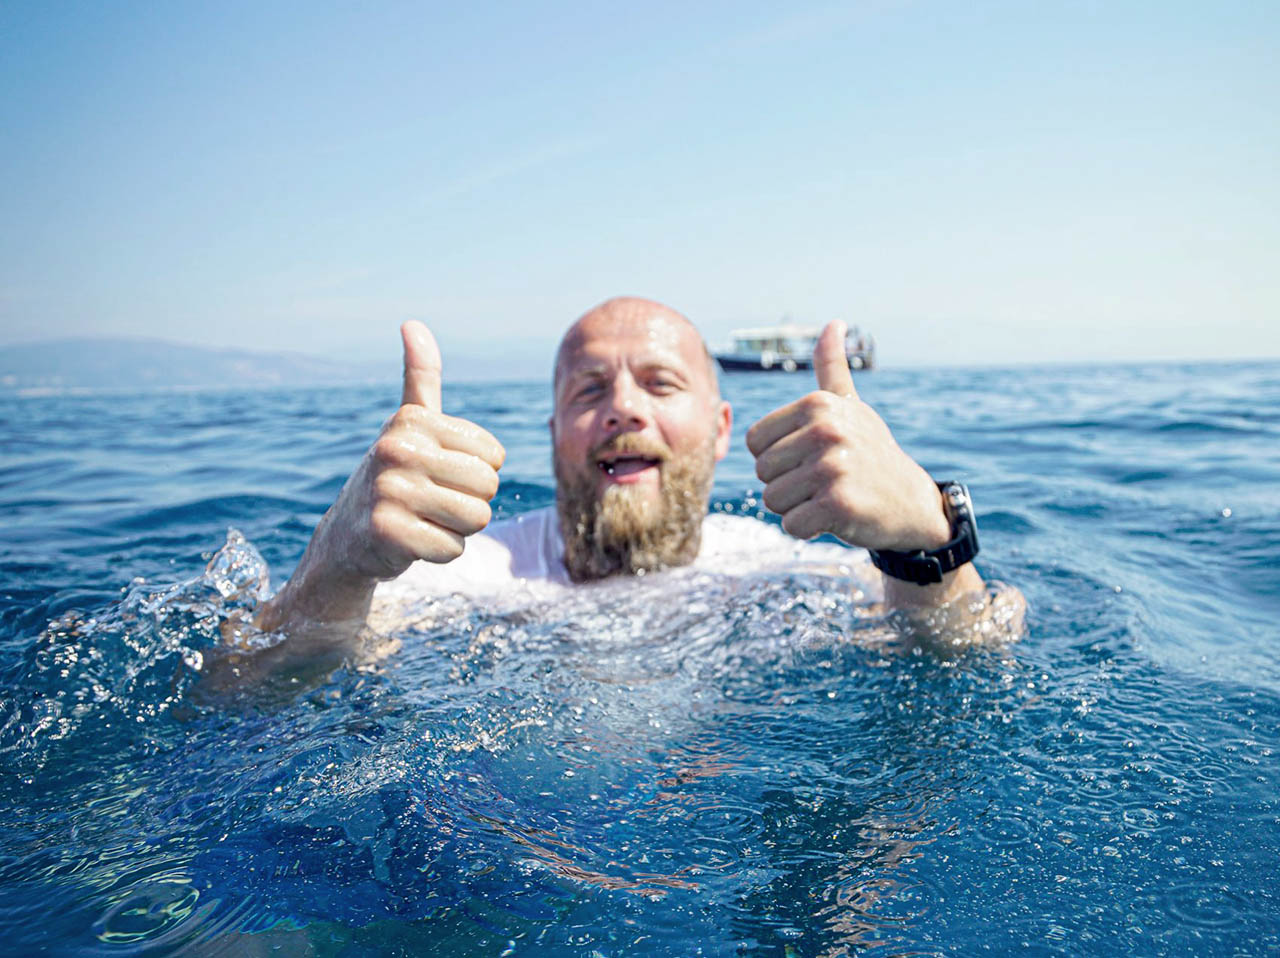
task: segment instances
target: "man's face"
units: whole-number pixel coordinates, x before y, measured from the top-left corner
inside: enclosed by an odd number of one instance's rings
[[[727,453],[731,418],[728,404],[720,400],[700,338],[688,321],[664,307],[642,300],[615,300],[586,315],[564,338],[557,366],[555,409],[551,423],[561,525],[566,545],[566,566],[576,581],[688,563],[696,556],[715,463]]]

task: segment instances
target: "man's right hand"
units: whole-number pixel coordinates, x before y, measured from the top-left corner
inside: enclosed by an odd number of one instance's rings
[[[315,625],[360,624],[366,617],[377,581],[397,577],[417,559],[446,564],[462,554],[466,537],[483,529],[491,519],[490,501],[498,489],[498,473],[506,451],[489,432],[466,420],[444,415],[441,410],[441,357],[434,338],[425,325],[412,320],[401,327],[404,349],[404,383],[400,409],[391,417],[318,526],[292,578],[256,617],[260,629],[273,630]]]
[[[400,409],[391,417],[334,504],[326,521],[342,530],[342,560],[354,575],[377,579],[395,578],[417,559],[445,564],[463,552],[465,537],[482,530],[492,518],[489,503],[498,490],[498,470],[506,457],[502,445],[487,431],[469,421],[441,413],[441,358],[432,334],[421,322],[409,321],[401,329],[404,346],[404,383]]]

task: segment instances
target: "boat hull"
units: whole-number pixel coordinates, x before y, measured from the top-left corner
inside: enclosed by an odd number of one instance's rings
[[[760,358],[738,357],[727,355],[719,355],[715,358],[724,371],[788,372],[813,369],[811,359],[788,357],[783,360],[774,360],[767,365]]]
[[[729,354],[718,354],[715,358],[725,372],[792,372],[813,370],[813,364],[811,358],[792,356],[781,358],[766,359],[761,357],[741,356]],[[847,357],[852,371],[868,371],[874,367],[873,360],[868,356],[854,352]]]

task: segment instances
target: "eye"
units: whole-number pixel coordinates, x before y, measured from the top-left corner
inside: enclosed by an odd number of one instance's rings
[[[651,392],[660,395],[667,395],[682,389],[682,383],[675,375],[666,373],[656,373],[649,380],[648,387]]]
[[[574,391],[573,396],[574,400],[590,399],[598,395],[603,389],[603,383],[597,380],[591,380],[582,384]]]

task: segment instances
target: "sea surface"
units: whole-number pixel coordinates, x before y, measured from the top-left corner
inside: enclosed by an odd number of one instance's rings
[[[219,624],[252,608],[287,578],[316,523],[397,401],[399,387],[0,397],[0,952],[16,955],[1054,955],[1265,955],[1280,947],[1280,367],[1280,363],[877,371],[856,380],[905,448],[937,477],[967,480],[979,513],[982,573],[1020,588],[1029,604],[1025,633],[983,648],[932,648],[910,641],[909,626],[857,602],[839,577],[782,572],[744,582],[712,575],[674,583],[661,575],[591,587],[554,607],[502,612],[441,597],[394,634],[401,648],[380,663],[321,663],[299,674],[262,674],[226,652]],[[509,450],[496,512],[507,517],[551,502],[546,383],[445,384],[445,410],[485,424]],[[734,450],[718,471],[714,508],[765,517],[743,433],[758,416],[812,388],[804,374],[726,376],[736,413]]]

